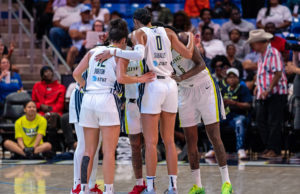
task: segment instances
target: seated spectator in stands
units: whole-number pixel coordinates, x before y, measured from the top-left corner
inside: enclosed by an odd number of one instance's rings
[[[257,107],[256,121],[263,143],[266,149],[263,154],[263,157],[267,158],[276,157],[281,155],[282,134],[282,130],[284,123],[284,112],[287,101],[287,78],[284,69],[284,65],[280,54],[277,49],[273,48],[270,43],[270,39],[274,36],[271,34],[266,32],[262,29],[250,31],[248,42],[253,44],[253,49],[265,57],[260,57],[257,64],[258,70],[256,82],[257,84],[254,94],[256,95],[257,102],[256,109]]]
[[[203,0],[199,1],[191,0],[185,0],[185,3],[184,10],[187,14],[190,17],[195,18],[199,17],[200,13],[201,10],[204,9],[208,9],[210,8],[210,4],[209,0]]]
[[[242,19],[241,16],[240,10],[237,8],[233,8],[231,11],[231,13],[230,20],[222,25],[221,30],[221,38],[224,42],[225,41],[229,40],[229,32],[233,29],[238,29],[241,33],[241,39],[243,40],[247,40],[249,34],[250,33],[248,32],[256,28],[254,26],[253,24]]]
[[[150,0],[151,2],[151,4],[149,4],[145,5],[145,9],[146,7],[152,14],[152,22],[162,22],[162,23],[171,25],[173,21],[173,15],[170,10],[169,8],[163,7],[160,4],[160,0]]]
[[[49,140],[53,146],[56,145],[54,141],[56,137],[57,131],[60,125],[60,118],[63,113],[64,105],[65,91],[66,91],[65,87],[61,84],[60,85],[56,79],[54,82],[54,72],[49,66],[45,66],[41,68],[40,73],[41,77],[41,81],[34,84],[32,91],[32,100],[36,103],[37,109],[40,115],[45,116],[48,122],[48,136]]]
[[[246,159],[246,154],[244,149],[245,135],[248,122],[249,124],[248,111],[251,107],[252,97],[249,90],[245,85],[240,83],[239,78],[239,73],[238,69],[234,68],[229,68],[226,73],[227,74],[226,81],[228,83],[228,87],[226,90],[222,90],[222,94],[224,101],[225,108],[226,114],[226,119],[223,124],[228,125],[234,129],[236,134],[236,146],[238,154],[239,159]]]
[[[68,52],[66,63],[71,67],[69,68],[73,68],[75,61],[75,60],[79,53],[79,52],[83,46],[84,47],[83,43],[85,42],[87,31],[91,31],[93,27],[93,20],[89,19],[91,18],[90,16],[91,8],[87,6],[83,6],[80,11],[81,19],[81,21],[72,24],[69,29],[69,34],[72,40],[73,45],[71,47]]]
[[[53,20],[53,26],[50,30],[49,35],[49,37],[51,41],[57,50],[61,53],[61,48],[67,48],[71,46],[72,42],[70,37],[68,33],[69,29],[69,28],[73,23],[80,22],[81,20],[80,14],[80,10],[82,6],[81,4],[78,4],[78,0],[67,0],[67,2],[66,6],[59,7],[54,13]]]
[[[101,1],[99,0],[91,0],[92,6],[92,11],[93,19],[95,20],[99,20],[104,22],[106,26],[107,24],[108,26],[108,24],[110,20],[110,13],[108,9],[106,8],[101,8]]]
[[[25,115],[19,118],[15,123],[15,138],[17,141],[17,143],[10,140],[6,140],[3,145],[8,150],[12,152],[27,158],[32,158],[36,155],[42,153],[50,151],[52,147],[50,143],[46,142],[43,142],[43,138],[46,134],[47,123],[46,119],[37,113],[37,109],[36,104],[32,101],[28,101],[25,105],[24,109]]]
[[[255,76],[257,71],[257,63],[260,57],[260,55],[258,52],[254,51],[253,51],[248,54],[247,54],[242,63],[244,71],[244,75],[243,79],[245,80],[247,86],[250,91],[253,91],[255,86],[256,80]],[[251,47],[251,44],[250,45]]]
[[[190,19],[184,11],[179,11],[174,14],[173,24],[173,28],[174,27],[179,30],[181,31],[188,32],[190,31],[191,32],[195,31],[195,29],[191,23]]]
[[[249,44],[246,43],[246,41],[241,39],[241,32],[237,29],[232,29],[229,33],[229,37],[230,39],[224,43],[225,45],[226,46],[232,44],[234,45],[236,50],[236,54],[235,57],[240,61],[242,61],[247,54],[250,53],[250,48]]]
[[[215,80],[219,86],[219,87],[221,91],[227,88],[227,84],[225,79],[226,77],[226,72],[231,66],[226,56],[222,55],[217,55],[217,56],[213,58],[211,62],[211,66],[214,71],[212,75]]]
[[[23,90],[23,87],[20,75],[17,73],[12,71],[10,61],[8,60],[9,59],[4,57],[1,59],[0,70],[0,114],[2,111],[6,96],[10,94],[11,93]]]
[[[35,42],[37,46],[41,46],[40,45],[42,41],[43,35],[48,35],[50,30],[52,27],[52,23],[54,11],[59,7],[55,6],[56,5],[54,4],[58,2],[62,2],[62,0],[49,0],[45,6],[47,7],[41,6],[35,9],[43,9],[39,11],[40,13],[38,16],[37,14],[35,19],[36,33],[36,40]],[[64,6],[66,3],[66,1],[64,1]],[[44,3],[43,1],[39,2],[42,3]]]
[[[292,20],[292,16],[290,10],[285,6],[279,4],[279,0],[268,0],[267,3],[267,7],[261,9],[258,14],[256,22],[257,22],[257,26],[258,28],[262,28],[264,29],[266,24],[271,22],[275,24],[277,30],[281,30],[285,29],[291,25]]]
[[[288,61],[289,55],[289,51],[285,49],[286,41],[285,39],[275,35],[276,31],[276,28],[274,23],[273,23],[270,22],[265,25],[265,31],[272,34],[273,36],[273,38],[271,40],[271,46],[275,48],[282,54],[284,61]]]
[[[300,4],[299,0],[288,0],[287,3],[287,5],[291,12],[293,16],[297,18],[300,12],[299,5],[300,7]]]
[[[209,9],[205,8],[201,10],[200,14],[201,22],[199,23],[198,30],[200,33],[201,34],[202,29],[204,25],[211,27],[213,30],[214,28],[214,38],[219,39],[220,39],[220,25],[215,23],[211,20],[212,15],[212,11]]]
[[[205,50],[206,56],[207,58],[211,59],[215,57],[217,55],[226,55],[226,50],[224,45],[223,42],[217,39],[213,39],[214,30],[211,28],[207,26],[204,26],[202,29],[202,34],[201,32],[202,39],[202,43]]]
[[[2,37],[1,39],[1,34],[0,37],[0,59],[4,57],[8,58],[9,59],[10,59],[12,54],[14,50],[14,45],[11,41],[10,45],[10,48],[8,49],[3,42]]]
[[[235,56],[236,56],[236,49],[235,45],[231,44],[228,44],[226,48],[227,58],[231,65],[231,67],[233,67],[237,69],[238,69],[239,73],[239,78],[242,79],[243,79],[243,74],[244,70],[242,64],[239,60],[237,60]]]
[[[54,12],[59,8],[65,6],[66,6],[67,2],[67,0],[50,0],[53,1],[52,7]]]
[[[213,11],[213,14],[214,18],[229,18],[230,16],[230,14],[233,8],[237,8],[235,4],[231,3],[230,0],[226,0],[220,1],[222,0],[217,0],[215,3]]]

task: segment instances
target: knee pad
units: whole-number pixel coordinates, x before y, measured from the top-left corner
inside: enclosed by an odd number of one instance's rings
[[[81,167],[81,183],[83,184],[87,184],[87,174],[88,166],[90,159],[90,157],[88,156],[83,156]]]

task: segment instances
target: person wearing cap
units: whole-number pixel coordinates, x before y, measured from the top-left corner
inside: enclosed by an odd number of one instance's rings
[[[236,134],[236,151],[237,149],[239,159],[246,159],[246,154],[244,148],[245,135],[246,131],[247,123],[249,123],[248,111],[251,107],[252,98],[251,94],[249,90],[245,84],[241,84],[239,80],[239,73],[238,69],[234,68],[229,68],[226,72],[226,79],[228,86],[226,90],[222,90],[222,94],[224,101],[225,108],[226,114],[226,119],[223,124],[227,125],[234,129]]]
[[[63,113],[64,105],[65,91],[66,91],[65,87],[56,80],[53,79],[54,73],[51,67],[47,66],[43,66],[40,71],[41,81],[34,84],[32,91],[32,100],[35,102],[37,111],[38,113],[46,118],[48,123],[47,132],[48,139],[52,145],[58,145],[53,141],[56,139],[57,129],[60,124],[60,118]]]
[[[280,52],[275,48],[271,46],[270,41],[273,37],[273,35],[264,31],[262,28],[257,30],[252,30],[248,39],[247,42],[252,44],[253,48],[256,52],[260,53],[260,57],[257,63],[257,70],[256,87],[254,91],[257,101],[256,107],[257,111],[256,118],[257,124],[265,149],[262,156],[266,158],[277,157],[281,152],[281,132],[284,121],[284,111],[287,101],[287,78],[284,70],[284,66]]]
[[[84,46],[86,37],[87,31],[91,31],[93,27],[93,22],[91,14],[91,8],[87,6],[83,6],[80,11],[81,21],[72,24],[69,29],[69,34],[72,40],[72,44],[73,44],[68,52],[66,62],[72,69],[75,62],[75,60],[81,49]]]

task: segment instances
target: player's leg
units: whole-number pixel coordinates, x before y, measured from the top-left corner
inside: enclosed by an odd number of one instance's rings
[[[19,154],[19,155],[26,156],[25,152],[22,150],[22,149],[17,143],[10,140],[6,140],[3,144],[6,149],[12,152]]]
[[[137,183],[136,185],[143,185],[143,180],[142,167],[143,163],[142,158],[142,154],[141,149],[142,151],[143,138],[143,134],[141,133],[137,134],[135,134],[129,135],[130,142],[131,146],[132,154],[132,165]],[[140,182],[141,180],[141,184]]]
[[[91,173],[93,165],[93,161],[97,148],[99,140],[99,135],[100,131],[99,128],[94,128],[84,127],[85,150],[82,160],[81,167],[81,190],[82,192],[86,192],[88,190],[88,186],[87,184],[89,180]]]
[[[100,191],[97,184],[96,183],[97,170],[98,166],[99,158],[99,152],[102,142],[102,138],[101,131],[100,131],[98,147],[97,146],[97,150],[94,157],[93,166],[91,174],[89,181],[89,188],[91,192],[98,192]]]
[[[157,159],[157,153],[158,133],[158,124],[160,116],[160,114],[141,114],[141,117],[143,129],[145,144],[145,150],[146,148],[145,155],[146,164],[147,184],[147,191],[150,192],[154,189],[154,182],[156,173]]]
[[[176,113],[172,113],[164,112],[164,110],[161,114],[161,119],[160,124],[161,128],[160,129],[160,133],[164,143],[166,151],[166,157],[168,170],[169,180],[169,191],[173,190],[177,190],[177,158],[177,153],[175,144],[174,139],[174,132],[176,116]]]
[[[103,171],[105,187],[104,192],[106,194],[113,194],[114,190],[113,191],[113,186],[115,167],[115,152],[118,142],[118,140],[120,132],[120,127],[121,126],[118,125],[114,126],[105,126],[100,127],[103,139]]]
[[[37,146],[34,151],[34,154],[37,154],[50,151],[52,149],[52,145],[48,142],[44,142],[44,143]]]

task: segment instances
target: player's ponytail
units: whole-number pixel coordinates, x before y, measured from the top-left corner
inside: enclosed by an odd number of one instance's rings
[[[126,38],[127,40],[128,34],[127,22],[122,19],[115,19],[111,21],[109,27],[109,40],[112,42],[119,42],[121,39]]]

